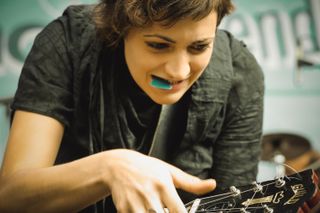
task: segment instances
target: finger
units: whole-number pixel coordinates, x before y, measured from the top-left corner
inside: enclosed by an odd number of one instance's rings
[[[213,191],[216,187],[216,181],[213,179],[209,179],[203,180],[199,178],[186,173],[179,169],[169,164],[167,164],[169,167],[170,172],[172,176],[173,182],[175,186],[175,187],[183,190],[189,192],[200,195],[203,194]]]
[[[147,211],[147,213],[166,213],[164,208],[160,209],[149,208]]]
[[[147,206],[148,206],[147,211],[149,213],[165,213],[162,201],[159,201],[161,200],[157,197],[153,197],[155,198],[149,200]]]
[[[172,186],[163,187],[160,191],[161,196],[164,204],[166,207],[166,212],[175,213],[187,213],[187,211],[176,190],[173,184],[170,185]]]
[[[126,199],[117,198],[122,194],[120,193],[118,194],[113,194],[113,202],[116,208],[118,213],[145,213],[146,211],[146,207],[144,199],[141,199],[141,198],[138,194],[134,193],[127,193],[124,198]]]
[[[153,209],[150,209],[146,212],[151,213],[170,213],[168,209],[166,208],[161,209],[163,210],[157,211]]]

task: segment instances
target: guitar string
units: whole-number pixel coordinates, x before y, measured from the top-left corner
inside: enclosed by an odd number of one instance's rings
[[[204,209],[202,210],[198,210],[194,213],[220,213],[221,211],[234,212],[242,212],[240,211],[244,208],[232,208],[230,209],[220,209],[208,210]],[[257,206],[255,207],[250,207],[247,209],[244,210],[254,211],[264,209],[266,208],[263,206]]]
[[[224,193],[229,195],[227,195],[227,196],[213,200],[207,201],[209,202],[201,203],[199,206],[199,207],[204,205],[208,205],[208,204],[223,200],[228,198],[232,197],[234,193],[230,192],[228,193]],[[240,195],[247,192],[253,191],[255,189],[250,189],[240,192]],[[277,182],[276,181],[269,183],[261,186],[265,187],[271,185],[272,185]],[[204,198],[207,199],[216,197],[218,196],[211,196],[209,197]],[[201,198],[199,198],[202,200],[205,200]]]
[[[206,200],[211,198],[220,197],[220,198],[213,200],[208,201],[200,204],[199,207],[223,200],[229,198],[233,196],[233,192],[229,192],[227,193],[222,194],[218,195],[215,195],[203,198],[200,198],[200,200]],[[301,177],[300,178],[296,177],[291,177],[285,176],[282,178],[287,178],[289,181],[293,179],[302,180],[302,176],[300,174],[296,174]],[[277,180],[273,180],[275,181],[266,184],[262,184],[262,187],[267,187],[276,183]],[[253,191],[256,189],[250,189],[240,192],[240,195],[251,191]],[[254,195],[251,199],[252,201],[252,198],[253,200],[256,193],[256,191]],[[224,197],[222,197],[222,195],[227,195]]]
[[[260,202],[261,206],[253,206],[249,207],[249,206],[245,208],[228,208],[212,209],[213,210],[207,209],[201,209],[196,211],[195,213],[212,213],[229,212],[241,212],[241,210],[247,210],[251,212],[253,209],[254,213],[256,210],[266,209],[266,207],[261,203]],[[274,204],[270,204],[272,205],[268,205],[267,207],[272,207],[276,205]]]
[[[295,170],[295,169],[288,165],[284,163],[280,164],[279,162],[278,165],[282,165],[289,168],[290,169],[294,172],[296,173],[297,177],[290,177],[286,175],[282,177],[278,177],[278,179],[273,182],[271,182],[268,184],[262,185],[263,187],[274,184],[277,180],[281,179],[286,178],[290,181],[292,179],[303,180],[302,176],[300,175],[298,171]],[[224,195],[226,196],[219,199],[209,201],[206,203],[201,203],[199,206],[210,204],[210,203],[219,201],[224,199],[229,198],[231,197],[233,193],[231,192],[227,192],[222,194],[210,196],[204,198],[200,198],[200,200],[211,199],[211,198],[220,197]],[[242,194],[253,190],[255,189],[251,189],[244,191],[239,194]],[[189,202],[188,204],[192,203],[193,202]],[[254,198],[253,196],[252,200]]]
[[[299,176],[302,181],[303,178],[302,177],[297,170],[287,164],[283,163],[282,164],[290,169],[296,174],[298,175],[296,176]]]
[[[198,198],[202,201],[213,198],[227,196],[232,194],[232,192],[228,192],[224,193],[216,195],[209,196],[202,198]],[[192,203],[195,201],[191,201],[187,203],[186,202],[185,206],[192,205]]]
[[[194,213],[220,213],[221,211],[224,212],[224,211],[229,212],[239,212],[237,213],[241,212],[242,208],[234,208],[230,209],[223,209],[207,210],[202,210],[198,211],[198,210]],[[250,211],[254,211],[254,212],[258,210],[265,209],[263,206],[259,206],[257,207],[251,207],[246,210]]]
[[[255,197],[258,191],[256,190],[254,190],[254,193],[250,200],[253,200]],[[246,209],[250,206],[248,205],[244,208],[244,210],[248,210]]]

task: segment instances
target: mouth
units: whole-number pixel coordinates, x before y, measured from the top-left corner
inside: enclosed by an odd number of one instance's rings
[[[165,79],[162,78],[154,75],[150,76],[152,77],[151,86],[152,86],[159,89],[171,90],[172,89],[174,85],[181,83],[184,80],[176,81],[172,81]]]
[[[151,78],[152,76],[151,86],[152,86],[159,89],[171,90],[173,86],[172,86],[171,82],[168,81],[168,80],[161,78],[157,76],[152,75]]]

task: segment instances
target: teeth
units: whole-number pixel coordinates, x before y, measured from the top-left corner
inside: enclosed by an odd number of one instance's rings
[[[172,84],[177,84],[183,81],[169,81],[171,85]]]

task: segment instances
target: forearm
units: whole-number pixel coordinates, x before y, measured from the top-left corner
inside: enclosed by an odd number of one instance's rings
[[[33,169],[20,171],[10,175],[2,175],[0,181],[0,212],[21,212],[22,209],[25,212],[37,212],[41,209],[41,212],[75,212],[109,195],[109,191],[104,181],[104,172],[101,165],[103,152],[86,158],[62,165],[47,168]]]

